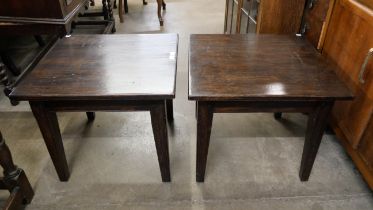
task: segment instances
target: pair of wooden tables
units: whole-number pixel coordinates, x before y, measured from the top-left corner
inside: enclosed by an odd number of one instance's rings
[[[69,172],[56,115],[56,111],[86,111],[89,119],[94,120],[94,111],[150,111],[155,141],[161,173],[163,181],[170,181],[169,157],[166,118],[173,120],[172,100],[175,96],[175,86],[178,36],[170,34],[160,34],[156,35],[106,35],[74,36],[61,40],[57,44],[41,61],[38,65],[14,90],[10,95],[12,99],[29,101],[58,174],[61,181],[68,181]],[[335,101],[352,99],[351,93],[339,80],[333,71],[333,66],[327,62],[302,38],[274,35],[192,35],[190,39],[189,78],[189,99],[197,101],[197,164],[196,177],[198,182],[204,181],[205,171],[213,114],[217,112],[305,112],[310,115],[300,170],[300,177],[302,181],[308,180],[327,121],[327,117]]]

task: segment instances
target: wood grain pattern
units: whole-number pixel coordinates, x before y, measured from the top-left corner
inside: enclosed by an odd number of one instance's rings
[[[286,34],[294,34],[299,32],[302,17],[305,4],[305,0],[260,0],[260,7],[258,19],[257,33],[263,33]]]
[[[335,6],[325,42],[323,53],[327,58],[335,62],[339,67],[337,73],[340,77],[350,88],[356,96],[353,102],[337,102],[334,108],[332,116],[341,128],[354,148],[356,149],[371,117],[373,112],[373,84],[372,80],[373,66],[373,61],[369,61],[366,71],[366,81],[363,85],[359,82],[358,77],[363,62],[369,49],[373,47],[373,36],[369,35],[373,33],[373,22],[368,22],[355,12],[360,8],[351,9],[350,7],[343,4],[344,0],[338,0]]]
[[[191,35],[189,81],[189,99],[196,100],[227,100],[231,99],[240,100],[258,100],[283,99],[281,100],[302,99],[308,100],[317,99],[329,99],[333,98],[344,99],[351,99],[352,95],[345,85],[340,81],[334,72],[334,65],[328,62],[308,43],[304,40],[296,37],[280,35]]]
[[[120,99],[172,99],[175,95],[175,79],[178,37],[174,34],[161,34],[157,35],[90,35],[74,36],[59,41],[49,54],[46,55],[29,75],[18,85],[10,95],[10,97],[16,100],[38,100],[42,99],[55,100],[68,99],[72,100],[77,99],[81,100],[86,99],[109,100]]]

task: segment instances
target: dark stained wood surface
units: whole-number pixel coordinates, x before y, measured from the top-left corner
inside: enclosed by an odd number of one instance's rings
[[[280,35],[191,35],[190,40],[189,67],[189,99],[196,100],[309,100],[351,99],[352,95],[345,85],[341,82],[334,72],[334,65],[327,62],[306,40],[294,36]]]
[[[60,40],[52,50],[40,62],[35,68],[14,90],[10,95],[11,99],[32,101],[35,100],[105,100],[146,99],[150,100],[157,99],[170,99],[175,97],[175,80],[178,36],[174,34],[151,34],[147,35],[80,35]]]

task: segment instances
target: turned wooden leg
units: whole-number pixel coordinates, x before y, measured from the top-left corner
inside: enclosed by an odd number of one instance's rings
[[[147,4],[146,0],[143,0],[143,5],[147,5],[148,3]]]
[[[30,102],[31,108],[34,115],[36,119],[43,137],[52,160],[60,180],[61,181],[68,181],[70,175],[66,158],[61,136],[59,127],[56,112],[51,112],[47,110],[42,102]]]
[[[160,26],[163,26],[163,18],[161,12],[162,8],[162,4],[163,0],[157,0],[158,7],[157,14],[158,12],[158,17],[160,24]]]
[[[299,175],[301,181],[306,181],[308,180],[319,148],[322,138],[324,132],[327,126],[328,116],[333,105],[333,102],[324,102],[319,105],[309,116],[306,134],[301,163]]]
[[[121,24],[122,23],[124,22],[123,13],[123,0],[119,0],[119,4],[118,13]]]
[[[207,102],[198,102],[198,106],[197,111],[198,109],[197,118],[197,143],[196,166],[196,181],[198,182],[202,182],[204,181],[206,165],[209,145],[213,116],[213,111],[211,105]]]
[[[282,113],[280,112],[275,112],[274,115],[274,117],[276,120],[280,120],[282,117]]]
[[[166,106],[167,114],[167,118],[168,122],[172,122],[174,120],[173,111],[173,101],[171,98],[170,100],[166,100]]]
[[[95,117],[95,112],[86,112],[86,114],[89,122],[90,121],[94,121]]]
[[[5,206],[14,207],[19,206],[23,203],[30,203],[34,195],[33,190],[23,170],[14,165],[12,157],[10,151],[3,138],[0,131],[0,164],[4,170],[4,177],[1,181],[11,193],[11,199],[8,200]],[[11,209],[13,208],[8,208]]]
[[[166,110],[164,102],[162,100],[162,102],[158,104],[153,106],[150,111],[151,115],[151,119],[154,136],[159,164],[163,183],[164,182],[170,182],[171,180],[170,172],[169,157],[168,142],[168,138],[166,120]]]

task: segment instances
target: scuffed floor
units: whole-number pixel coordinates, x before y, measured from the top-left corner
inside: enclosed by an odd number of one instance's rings
[[[95,122],[88,124],[85,113],[58,113],[59,121],[71,174],[69,182],[59,182],[55,171],[38,128],[27,103],[22,103],[16,107],[11,107],[5,97],[0,96],[0,128],[12,152],[16,164],[25,170],[36,193],[34,199],[27,209],[49,210],[54,209],[212,209],[313,209],[355,209],[364,210],[373,209],[373,197],[371,192],[349,158],[333,135],[324,135],[309,182],[299,182],[298,173],[303,145],[303,138],[306,122],[306,116],[302,114],[285,114],[282,121],[273,120],[272,114],[215,114],[214,119],[205,182],[197,184],[195,180],[195,154],[196,122],[194,116],[194,103],[187,100],[188,45],[190,33],[223,33],[225,0],[167,0],[167,11],[164,15],[165,26],[160,29],[156,14],[156,4],[154,0],[148,0],[149,4],[143,7],[141,0],[129,0],[129,14],[125,14],[125,23],[120,23],[117,15],[117,33],[178,33],[180,37],[178,61],[177,94],[174,104],[175,122],[169,126],[169,136],[172,183],[162,183],[160,176],[150,121],[150,114],[145,112],[119,113],[97,113]]]

